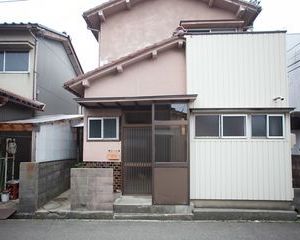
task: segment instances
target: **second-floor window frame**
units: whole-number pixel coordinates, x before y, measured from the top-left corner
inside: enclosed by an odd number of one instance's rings
[[[13,50],[0,50],[0,53],[3,53],[3,62],[1,67],[0,65],[0,74],[3,73],[29,73],[30,61],[30,51],[28,50],[15,50],[11,49]],[[8,70],[7,71],[6,66],[7,68],[6,63],[7,54],[9,53],[27,53],[27,69],[25,70]]]

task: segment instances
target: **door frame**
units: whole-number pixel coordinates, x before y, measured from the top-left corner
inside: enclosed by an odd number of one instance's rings
[[[174,101],[170,102],[166,101],[160,102],[151,102],[151,124],[129,124],[125,123],[124,118],[124,113],[122,114],[121,127],[121,133],[122,165],[122,195],[143,195],[141,194],[126,194],[124,191],[125,182],[124,161],[124,147],[125,137],[123,133],[123,128],[134,127],[151,127],[151,139],[152,149],[151,156],[152,154],[151,165],[152,165],[151,170],[151,186],[152,204],[155,205],[154,193],[155,189],[154,182],[154,171],[155,167],[172,168],[187,168],[187,188],[186,205],[190,205],[190,110],[188,101],[183,101],[177,100],[179,101]],[[155,126],[160,125],[165,125],[167,126],[171,124],[178,125],[185,124],[187,128],[186,132],[187,136],[187,143],[186,162],[182,162],[156,163],[155,160]],[[167,104],[176,103],[183,103],[187,104],[187,120],[181,120],[159,121],[155,120],[155,105],[158,104],[163,103]],[[136,110],[138,112],[140,111]]]
[[[121,160],[122,174],[122,195],[152,195],[153,188],[152,183],[153,174],[152,171],[153,170],[152,163],[152,158],[150,163],[151,165],[151,193],[147,194],[143,193],[139,194],[140,193],[125,193],[125,168],[124,164],[125,164],[124,158],[125,160],[124,153],[125,153],[124,148],[125,139],[124,130],[126,128],[137,128],[148,127],[152,129],[152,124],[125,124],[123,120],[122,122],[121,131],[122,132],[121,137],[122,161]]]
[[[186,168],[187,170],[187,188],[186,205],[190,205],[190,111],[189,104],[190,103],[186,102],[187,106],[187,120],[177,120],[161,121],[155,120],[155,105],[158,103],[152,103],[152,157],[152,204],[154,205],[158,204],[155,202],[154,195],[155,188],[154,179],[154,170],[156,167],[167,168]],[[185,124],[187,128],[187,145],[186,162],[181,162],[157,163],[155,160],[155,127],[158,126],[164,126],[162,125],[169,126],[170,124],[177,125]],[[171,205],[169,204],[165,204],[166,205]],[[179,101],[177,102],[181,102],[183,101]],[[165,102],[163,103],[167,103],[169,102]],[[164,204],[160,204],[160,205],[164,205]],[[172,204],[175,205],[177,204]]]

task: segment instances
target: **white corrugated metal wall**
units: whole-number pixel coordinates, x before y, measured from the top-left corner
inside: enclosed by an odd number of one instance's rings
[[[279,200],[284,201],[293,199],[291,168],[291,160],[290,142],[289,137],[282,139],[251,139],[248,128],[247,138],[243,139],[199,139],[195,138],[195,115],[191,117],[190,161],[191,193],[191,199],[220,200]],[[286,135],[289,136],[289,117],[286,117]]]
[[[194,36],[187,37],[187,84],[188,94],[198,94],[197,100],[191,104],[190,108],[217,108],[222,109],[235,108],[248,109],[253,107],[260,108],[288,107],[288,87],[286,74],[285,39],[285,33],[250,33],[248,34],[218,34]],[[281,139],[251,139],[249,128],[246,139],[195,139],[195,115],[191,114],[190,148],[190,181],[191,185],[190,194],[191,199],[213,200],[274,200],[289,201],[293,199],[291,167],[291,154],[289,114],[286,114],[285,137]],[[276,102],[272,99],[281,95],[286,100]]]
[[[189,36],[187,38],[187,88],[189,94],[198,94],[198,98],[191,107],[198,108],[263,107],[284,107],[288,106],[288,85],[286,73],[285,40],[285,33],[261,34],[248,33],[250,34],[220,34]],[[285,97],[284,101],[273,102],[273,99],[279,96]]]
[[[46,124],[40,126],[40,130],[36,132],[36,162],[43,162],[61,160],[76,159],[76,136],[73,134],[71,125],[68,121],[66,122],[61,122]]]

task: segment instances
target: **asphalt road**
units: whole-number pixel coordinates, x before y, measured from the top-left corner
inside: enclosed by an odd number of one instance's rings
[[[98,221],[76,220],[7,220],[5,221],[0,221],[0,240],[80,240],[114,239],[119,240],[124,239],[128,240],[132,239],[136,240],[140,239],[145,240],[151,239],[160,240],[195,239],[232,240],[237,239],[250,240],[254,239],[265,240],[269,239],[280,240],[295,240],[300,239],[300,223],[269,223],[253,222],[249,223],[225,222],[170,222],[148,221]]]

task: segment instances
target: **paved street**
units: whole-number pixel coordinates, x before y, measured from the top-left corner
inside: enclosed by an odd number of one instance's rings
[[[251,240],[254,239],[265,240],[270,239],[279,240],[300,239],[300,223],[262,223],[258,222],[248,223],[222,222],[164,222],[152,221],[148,222],[136,221],[98,221],[76,220],[8,220],[4,221],[0,221],[0,239],[3,240],[67,240],[114,239],[118,240],[123,239],[129,240],[132,239],[136,240],[141,239],[145,240],[152,239],[166,240],[187,239],[195,239],[199,240],[204,239],[224,240],[243,239]]]

